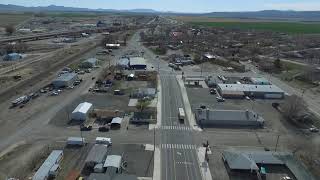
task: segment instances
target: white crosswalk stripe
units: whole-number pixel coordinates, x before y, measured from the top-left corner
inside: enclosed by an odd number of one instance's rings
[[[196,145],[188,144],[160,144],[160,148],[163,149],[196,149]]]
[[[172,130],[187,131],[192,131],[192,128],[187,126],[161,126],[160,129],[167,130]]]

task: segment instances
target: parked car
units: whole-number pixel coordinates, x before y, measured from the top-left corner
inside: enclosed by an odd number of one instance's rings
[[[91,131],[92,130],[92,126],[91,125],[85,126],[86,125],[81,125],[80,127],[80,131]]]
[[[224,102],[226,100],[224,98],[220,97],[216,97],[217,101],[220,102]]]
[[[312,132],[319,132],[319,129],[316,127],[312,125],[313,126],[309,128],[309,131]]]
[[[210,89],[210,94],[216,94],[216,90],[213,88]]]
[[[246,101],[247,100],[251,100],[249,96],[245,96]]]
[[[107,126],[100,126],[98,129],[99,132],[107,132],[111,129]]]

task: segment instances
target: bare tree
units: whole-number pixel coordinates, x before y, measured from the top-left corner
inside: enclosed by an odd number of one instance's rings
[[[5,28],[6,33],[9,33],[7,34],[12,35],[15,30],[15,27],[12,25],[7,25]]]
[[[138,102],[136,106],[137,109],[141,111],[139,112],[143,112],[151,103],[151,101],[146,99],[141,99],[139,100],[138,101]]]
[[[307,106],[305,102],[302,97],[296,95],[292,95],[292,96],[287,97],[282,107],[281,108],[285,117],[289,120],[293,121],[295,120],[299,120],[300,118],[301,117],[307,113]]]

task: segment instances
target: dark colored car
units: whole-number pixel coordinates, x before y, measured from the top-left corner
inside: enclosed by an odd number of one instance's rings
[[[80,127],[80,131],[91,131],[92,130],[92,126],[90,124],[89,126],[81,125]]]
[[[98,131],[101,132],[107,132],[111,129],[110,128],[106,126],[102,126],[98,128]]]

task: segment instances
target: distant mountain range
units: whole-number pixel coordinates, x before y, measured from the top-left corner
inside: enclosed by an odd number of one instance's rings
[[[275,19],[279,20],[284,19],[304,21],[320,21],[320,11],[290,11],[268,10],[261,11],[243,12],[223,12],[201,13],[189,13],[167,12],[158,11],[151,9],[131,9],[127,10],[105,9],[100,9],[78,8],[73,7],[57,6],[53,5],[47,6],[29,7],[7,4],[9,5],[0,4],[0,13],[3,12],[39,12],[43,11],[48,12],[48,11],[55,12],[114,12],[139,13],[158,14],[167,15],[165,14],[172,15],[180,15],[203,16],[215,17],[228,18],[236,18],[259,19]]]
[[[23,6],[14,5],[10,4],[6,5],[4,4],[0,4],[0,13],[3,12],[39,12],[43,11],[60,12],[129,12],[136,13],[161,13],[152,9],[133,9],[125,10],[107,9],[97,9],[81,8],[69,7],[52,5],[48,6],[27,7]]]

